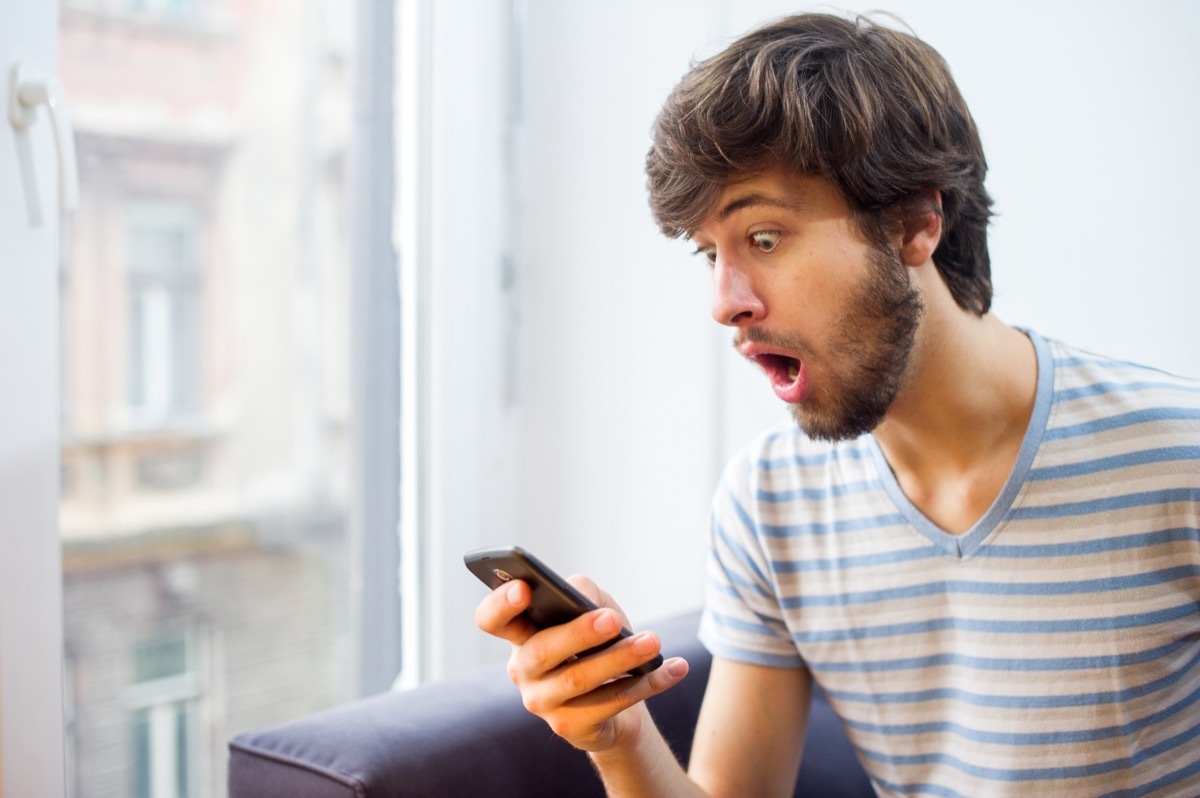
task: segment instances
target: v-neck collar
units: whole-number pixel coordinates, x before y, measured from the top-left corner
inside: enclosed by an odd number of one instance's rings
[[[1031,330],[1025,330],[1035,349],[1038,373],[1035,403],[1016,461],[1002,490],[982,517],[970,529],[959,535],[948,533],[924,515],[904,494],[878,442],[873,435],[869,436],[869,449],[874,459],[881,481],[893,502],[912,526],[935,545],[950,555],[961,559],[976,553],[1005,517],[1022,488],[1042,441],[1052,402],[1054,376],[1053,357],[1045,340]]]

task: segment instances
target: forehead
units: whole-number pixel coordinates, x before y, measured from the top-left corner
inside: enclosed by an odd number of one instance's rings
[[[766,211],[777,211],[807,218],[843,217],[849,215],[850,209],[842,194],[831,181],[823,177],[805,174],[795,174],[782,171],[771,171],[746,177],[730,183],[723,189],[699,226],[691,232],[691,237],[714,230],[747,210]]]

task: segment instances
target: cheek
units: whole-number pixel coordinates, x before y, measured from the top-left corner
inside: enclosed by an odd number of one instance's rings
[[[862,254],[849,247],[822,248],[814,247],[807,250],[801,258],[799,268],[773,273],[769,290],[776,303],[783,302],[793,309],[790,315],[799,315],[810,320],[825,322],[837,317],[840,310],[855,292],[855,288],[863,278]]]

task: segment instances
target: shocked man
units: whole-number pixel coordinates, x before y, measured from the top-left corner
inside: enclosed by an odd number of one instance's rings
[[[985,157],[971,116],[941,56],[915,37],[865,21],[806,13],[752,32],[687,74],[664,105],[647,161],[652,211],[666,235],[689,238],[712,268],[714,319],[733,329],[737,350],[759,366],[796,421],[766,432],[727,467],[713,503],[702,641],[715,655],[688,770],[678,766],[641,702],[686,677],[687,663],[675,658],[644,678],[619,677],[658,653],[658,639],[645,633],[581,660],[573,656],[618,633],[621,613],[593,584],[581,583],[605,608],[539,633],[519,616],[530,596],[520,582],[492,593],[476,611],[480,627],[515,644],[509,670],[528,707],[571,743],[589,752],[612,795],[790,796],[799,764],[811,692],[819,684],[848,732],[878,793],[886,795],[1200,795],[1200,385],[1143,367],[1105,359],[1006,324],[992,314]]]

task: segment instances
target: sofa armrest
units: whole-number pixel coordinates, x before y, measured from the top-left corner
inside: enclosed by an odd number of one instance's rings
[[[540,719],[526,712],[501,663],[465,675],[402,692],[377,695],[270,729],[238,735],[230,744],[228,798],[437,798],[474,795],[599,798],[605,793],[586,756],[554,735]],[[651,712],[679,760],[686,763],[712,658],[696,639],[698,612],[647,625],[662,637],[665,655],[686,657],[692,670],[682,683],[647,702]],[[838,724],[822,700],[814,706],[799,790],[832,798],[873,795]]]

